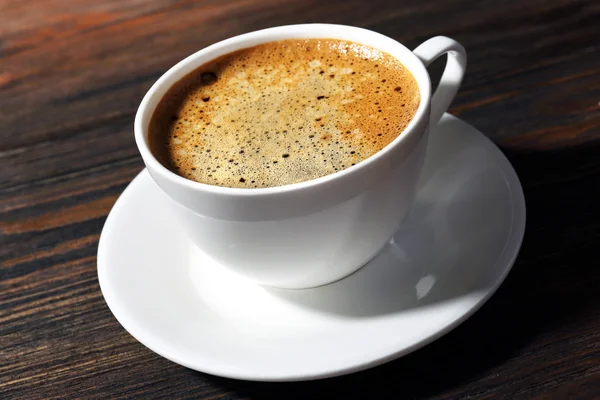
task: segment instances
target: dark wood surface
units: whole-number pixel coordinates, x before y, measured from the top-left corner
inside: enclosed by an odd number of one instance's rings
[[[532,398],[547,399],[600,399],[600,44],[600,2],[592,0],[468,1],[293,0],[200,1],[84,0],[34,1],[2,0],[0,10],[0,399],[70,398],[204,398],[209,399],[342,397],[346,398],[461,399]],[[218,40],[260,28],[301,22],[330,22],[361,26],[386,34],[412,47],[434,35],[445,34],[462,42],[470,55],[467,76],[451,111],[481,130],[500,146],[517,170],[524,187],[528,209],[528,223],[523,248],[512,272],[494,297],[469,320],[442,339],[395,362],[350,376],[312,382],[285,384],[254,383],[219,378],[192,371],[161,358],[133,339],[115,320],[102,298],[96,275],[96,253],[100,230],[116,198],[143,166],[133,141],[133,116],[144,93],[166,69],[189,54]],[[436,62],[431,73],[440,73],[440,62]]]

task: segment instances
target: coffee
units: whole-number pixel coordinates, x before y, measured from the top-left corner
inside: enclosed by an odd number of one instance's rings
[[[377,49],[351,42],[329,39],[296,39],[266,43],[231,53],[204,64],[172,86],[159,103],[150,121],[149,140],[151,151],[162,164],[180,176],[202,183],[227,187],[254,188],[274,187],[314,179],[345,169],[368,158],[386,146],[402,132],[414,116],[419,104],[420,94],[414,77],[397,59]]]

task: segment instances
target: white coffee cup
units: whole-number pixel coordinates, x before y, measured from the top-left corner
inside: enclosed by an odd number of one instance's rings
[[[210,46],[191,55],[167,71],[151,88],[142,100],[135,119],[135,139],[148,171],[158,186],[174,201],[167,211],[203,252],[220,264],[257,283],[282,288],[308,288],[333,282],[353,273],[374,257],[393,235],[402,221],[414,197],[426,150],[429,126],[437,124],[459,88],[466,67],[466,52],[459,43],[446,37],[433,37],[411,51],[396,41],[378,33],[355,27],[324,24],[307,24],[276,27],[237,36]],[[249,189],[219,187],[195,182],[177,175],[160,164],[150,151],[148,141],[148,125],[156,106],[169,88],[187,74],[209,61],[237,50],[272,41],[302,38],[325,38],[347,40],[379,49],[398,59],[415,76],[420,92],[420,104],[414,118],[399,136],[375,155],[347,169],[313,180],[278,187]],[[430,77],[425,67],[442,54],[448,54],[448,60],[438,88],[432,97]]]

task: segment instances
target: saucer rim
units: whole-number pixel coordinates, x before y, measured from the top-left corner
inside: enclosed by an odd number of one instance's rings
[[[204,373],[234,379],[268,382],[284,382],[303,381],[329,378],[358,372],[381,365],[404,356],[429,344],[450,332],[469,318],[482,307],[497,290],[509,274],[518,256],[524,236],[526,224],[526,204],[522,186],[515,170],[501,150],[477,128],[458,118],[445,113],[442,119],[460,123],[471,129],[487,142],[486,147],[495,158],[495,162],[503,175],[510,193],[510,202],[512,210],[512,221],[503,251],[489,268],[499,264],[506,265],[489,289],[477,293],[470,306],[460,316],[428,336],[422,338],[417,342],[381,357],[362,361],[358,359],[353,364],[335,369],[330,368],[325,371],[318,371],[311,373],[282,373],[275,375],[262,374],[247,370],[241,370],[215,359],[202,359],[191,362],[172,353],[162,345],[162,340],[153,338],[152,334],[145,328],[130,317],[128,312],[120,303],[107,275],[109,267],[103,267],[108,232],[114,223],[116,211],[125,205],[128,192],[132,190],[136,182],[145,178],[152,179],[145,168],[132,179],[113,206],[102,229],[98,245],[97,260],[97,269],[99,285],[105,301],[111,312],[124,329],[140,343],[160,356],[185,367]]]

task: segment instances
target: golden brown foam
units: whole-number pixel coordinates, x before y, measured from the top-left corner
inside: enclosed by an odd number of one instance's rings
[[[349,167],[369,157],[387,145],[402,132],[416,112],[420,97],[416,82],[408,70],[390,55],[366,46],[339,40],[310,39],[306,40],[287,40],[263,44],[226,55],[204,65],[188,75],[172,87],[158,105],[150,124],[150,149],[164,165],[185,178],[212,185],[247,188],[279,186],[318,178]]]

